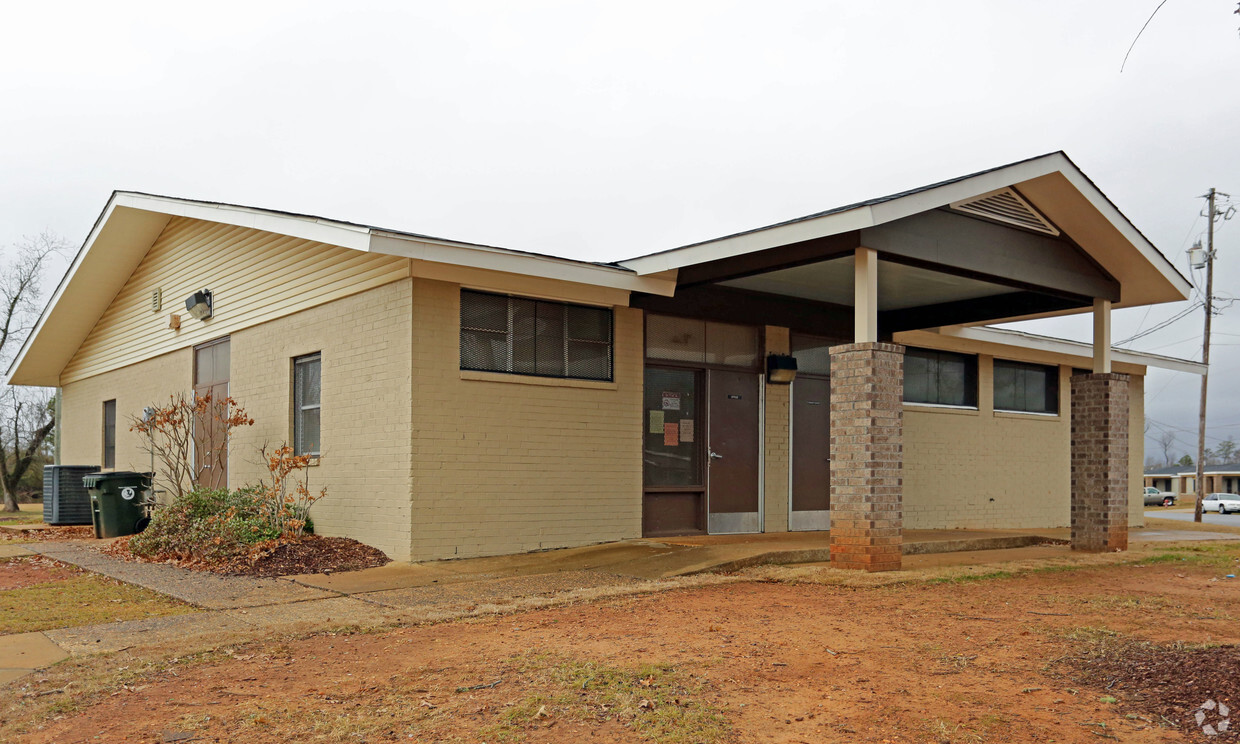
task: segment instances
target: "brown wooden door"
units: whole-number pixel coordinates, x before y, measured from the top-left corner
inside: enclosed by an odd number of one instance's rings
[[[221,422],[227,415],[225,400],[229,394],[230,340],[226,337],[197,347],[194,351],[194,393],[198,398],[212,397],[209,410],[195,419],[193,437],[195,464],[201,485],[208,488],[223,489],[228,488],[226,431]]]
[[[827,378],[798,376],[793,383],[792,398],[792,486],[790,525],[791,530],[817,530],[829,528],[830,484],[829,444],[830,438],[830,384]]]
[[[709,431],[707,443],[708,479],[707,485],[708,529],[712,534],[755,532],[760,531],[759,508],[759,411],[760,377],[752,372],[709,370],[707,374]]]

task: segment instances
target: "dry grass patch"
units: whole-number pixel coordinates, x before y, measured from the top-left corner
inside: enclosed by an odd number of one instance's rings
[[[195,611],[192,607],[149,590],[97,575],[84,573],[67,579],[0,592],[0,635],[21,633],[187,613]]]

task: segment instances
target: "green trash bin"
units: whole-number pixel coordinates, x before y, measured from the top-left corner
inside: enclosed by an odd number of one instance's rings
[[[96,538],[109,538],[136,534],[144,529],[148,521],[146,508],[146,497],[151,488],[152,474],[127,471],[91,473],[83,478],[83,485],[89,492],[92,511],[92,519]]]

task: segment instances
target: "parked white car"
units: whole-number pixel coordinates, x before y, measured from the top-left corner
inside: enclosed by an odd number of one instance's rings
[[[1240,495],[1225,493],[1213,493],[1206,495],[1202,502],[1202,512],[1216,511],[1220,514],[1236,513],[1240,513]]]

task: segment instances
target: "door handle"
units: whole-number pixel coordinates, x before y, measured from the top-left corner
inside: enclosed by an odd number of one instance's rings
[[[711,460],[723,459],[723,455],[718,454],[713,451],[709,451],[709,456]]]

